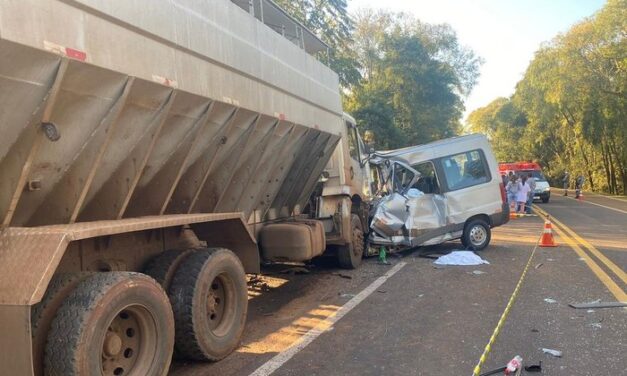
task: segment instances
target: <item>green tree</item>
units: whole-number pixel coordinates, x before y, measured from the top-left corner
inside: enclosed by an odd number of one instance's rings
[[[355,23],[354,50],[363,69],[363,79],[349,94],[345,102],[347,110],[354,114],[360,127],[373,132],[376,147],[393,148],[424,143],[440,138],[453,136],[460,131],[460,120],[463,109],[463,98],[475,85],[481,61],[472,52],[460,46],[453,30],[447,25],[428,25],[406,14],[364,10],[357,14]]]
[[[567,32],[556,37],[537,51],[510,101],[515,110],[524,114],[525,124],[521,133],[515,125],[515,118],[496,116],[494,107],[505,106],[503,100],[473,112],[468,120],[471,129],[483,131],[491,137],[501,159],[533,159],[541,161],[550,175],[558,180],[566,169],[573,175],[585,174],[589,187],[613,193],[625,193],[627,186],[627,5],[627,0],[609,0],[603,8],[593,16],[576,24]],[[520,141],[517,149],[501,148],[514,136]]]

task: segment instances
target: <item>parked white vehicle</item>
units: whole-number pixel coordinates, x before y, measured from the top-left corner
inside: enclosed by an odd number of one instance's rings
[[[482,250],[488,245],[491,238],[491,228],[502,225],[509,220],[509,211],[496,160],[486,137],[482,135],[469,135],[396,150],[374,153],[370,161],[373,174],[373,190],[377,197],[373,203],[368,241],[370,254],[376,253],[381,246],[396,249],[435,244],[459,238],[466,247]]]

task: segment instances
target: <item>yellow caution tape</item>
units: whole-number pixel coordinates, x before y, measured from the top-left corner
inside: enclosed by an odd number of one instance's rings
[[[481,368],[484,364],[490,351],[500,332],[512,307],[520,289],[523,281],[529,269],[530,265],[539,243],[541,237],[539,237],[532,251],[528,261],[512,294],[503,313],[502,314],[494,330],[490,339],[473,371],[473,376],[478,376],[481,372]]]

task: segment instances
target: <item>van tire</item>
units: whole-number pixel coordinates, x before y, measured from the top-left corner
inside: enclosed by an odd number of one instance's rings
[[[361,221],[358,215],[352,213],[351,218],[351,233],[352,235],[350,244],[338,247],[338,262],[340,266],[345,269],[356,269],[361,264],[364,253],[364,246],[365,248],[364,238]]]
[[[463,234],[461,240],[463,245],[468,248],[471,248],[477,251],[481,251],[489,245],[491,238],[491,231],[490,227],[487,222],[481,219],[474,219],[467,223],[464,228]]]
[[[204,248],[192,253],[182,261],[174,275],[169,291],[170,300],[173,308],[175,321],[175,348],[177,355],[193,360],[202,360],[217,361],[229,355],[239,344],[244,328],[247,314],[248,294],[244,269],[238,257],[226,248]]]
[[[543,203],[548,203],[549,201],[549,197],[544,197],[541,199]]]

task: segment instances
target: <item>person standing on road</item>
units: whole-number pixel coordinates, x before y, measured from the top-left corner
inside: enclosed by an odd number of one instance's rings
[[[526,204],[525,210],[526,214],[531,214],[531,209],[535,192],[536,187],[536,183],[531,172],[528,173],[527,183],[529,186],[529,191],[528,198]]]
[[[579,198],[583,185],[584,181],[584,177],[581,173],[576,179],[575,184],[575,198]]]
[[[518,205],[517,212],[523,214],[525,213],[525,205],[527,201],[530,190],[529,184],[527,182],[527,177],[523,174],[518,184],[518,192],[516,198]]]
[[[569,184],[569,173],[566,171],[562,180],[564,191],[563,195],[566,196],[567,196],[567,192]]]
[[[516,210],[516,202],[518,190],[518,184],[516,175],[512,173],[510,176],[509,181],[506,187],[507,197],[510,208],[510,212],[515,212]]]

